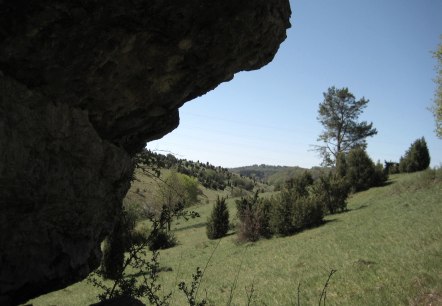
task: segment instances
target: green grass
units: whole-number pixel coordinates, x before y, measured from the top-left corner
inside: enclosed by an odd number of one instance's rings
[[[330,282],[327,293],[327,305],[422,305],[427,304],[442,305],[442,177],[436,181],[431,179],[428,172],[393,176],[390,185],[373,189],[353,195],[349,201],[349,212],[328,216],[324,225],[289,237],[262,240],[252,244],[237,244],[234,233],[222,239],[207,268],[199,292],[199,298],[206,297],[212,305],[226,305],[235,277],[239,275],[232,305],[244,305],[247,299],[245,289],[254,286],[253,305],[296,305],[298,284],[300,283],[300,297],[302,305],[318,304],[321,291],[331,269],[337,270]],[[170,267],[173,271],[161,273],[161,279],[165,292],[175,290],[173,305],[185,305],[182,294],[177,291],[176,284],[183,280],[189,282],[197,266],[204,268],[219,240],[208,241],[205,232],[205,221],[212,208],[212,204],[193,207],[203,217],[185,222],[181,220],[173,226],[180,245],[160,252],[160,261],[163,267]],[[30,301],[34,305],[85,305],[97,301],[95,288],[84,282]],[[234,200],[228,199],[231,216],[235,214]]]

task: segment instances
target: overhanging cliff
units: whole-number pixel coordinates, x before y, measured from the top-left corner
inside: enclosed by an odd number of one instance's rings
[[[179,120],[178,109],[185,103],[213,89],[221,83],[232,79],[235,72],[257,69],[270,62],[284,39],[289,25],[290,9],[288,0],[229,0],[225,1],[203,0],[174,1],[146,0],[117,1],[113,0],[46,1],[4,0],[0,2],[0,303],[14,304],[40,294],[63,287],[83,278],[100,263],[99,243],[112,227],[115,216],[121,208],[122,199],[128,189],[133,168],[131,156],[143,148],[146,142],[160,138],[178,126]]]

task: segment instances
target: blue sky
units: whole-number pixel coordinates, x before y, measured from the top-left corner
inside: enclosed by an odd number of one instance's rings
[[[180,110],[180,127],[161,139],[147,144],[147,148],[172,153],[178,157],[228,167],[262,164],[310,167],[320,165],[321,159],[311,150],[323,128],[317,121],[318,105],[323,101],[323,94],[329,86],[348,87],[357,99],[364,97],[371,100],[359,120],[371,121],[378,130],[378,135],[368,139],[367,151],[373,160],[398,160],[416,139],[424,136],[430,151],[432,166],[442,166],[442,140],[436,137],[434,131],[434,119],[428,108],[432,104],[435,87],[433,80],[436,74],[434,67],[436,63],[431,52],[437,48],[442,32],[442,0],[292,0],[291,4],[292,10],[292,28],[288,31],[286,40],[271,63],[257,71],[237,73],[232,81],[222,84],[207,94],[184,105]]]

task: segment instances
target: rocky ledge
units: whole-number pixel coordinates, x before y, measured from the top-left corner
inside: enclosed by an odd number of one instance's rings
[[[213,89],[221,83],[232,79],[235,72],[258,69],[271,61],[285,37],[289,26],[290,8],[288,0],[192,0],[182,1],[160,0],[106,0],[50,1],[0,0],[0,304],[16,304],[38,295],[61,288],[82,279],[98,266],[100,258],[99,243],[110,230],[129,186],[133,168],[131,157],[149,141],[160,138],[178,126],[179,120],[178,109],[185,103]]]

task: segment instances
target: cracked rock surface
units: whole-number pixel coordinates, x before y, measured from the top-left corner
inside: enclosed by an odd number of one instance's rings
[[[0,0],[0,304],[16,304],[43,293],[58,289],[82,279],[98,266],[100,258],[100,242],[110,230],[129,186],[133,168],[131,157],[143,148],[146,142],[160,138],[178,126],[179,120],[178,109],[185,103],[213,89],[221,83],[232,79],[235,72],[258,69],[271,61],[285,37],[289,25],[290,9],[288,0],[189,0],[185,1],[157,0],[106,0],[50,1]]]

